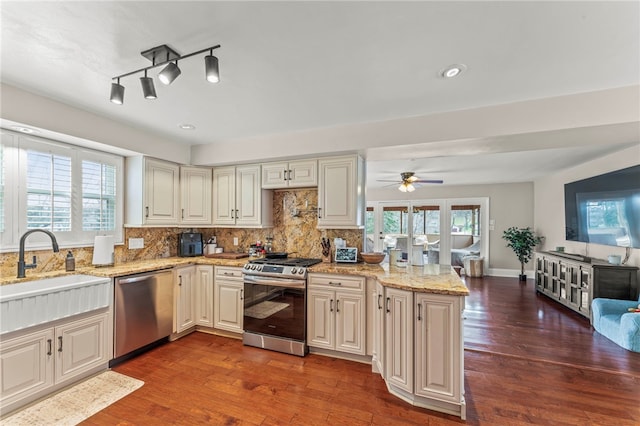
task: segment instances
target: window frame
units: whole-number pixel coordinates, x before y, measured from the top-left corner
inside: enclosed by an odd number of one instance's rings
[[[6,150],[4,167],[5,191],[4,198],[5,230],[0,232],[1,252],[18,251],[20,238],[27,230],[27,196],[26,187],[28,171],[27,166],[27,150],[63,155],[71,158],[71,231],[53,231],[60,247],[72,247],[93,246],[95,235],[113,235],[116,243],[122,243],[124,235],[124,157],[115,154],[107,153],[36,136],[17,133],[2,129],[2,144]],[[82,223],[83,198],[82,189],[82,160],[112,165],[116,168],[115,226],[114,230],[84,231]],[[30,234],[25,247],[31,250],[51,248],[51,241],[47,236],[41,233]]]

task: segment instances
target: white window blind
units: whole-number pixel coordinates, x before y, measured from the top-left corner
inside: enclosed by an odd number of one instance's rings
[[[5,149],[4,144],[0,144],[0,234],[5,233],[5,167]]]
[[[71,157],[62,156],[43,152],[27,150],[27,204],[26,209],[27,229],[45,229],[53,231],[71,231],[72,188]]]
[[[86,160],[82,162],[82,222],[84,231],[111,231],[115,229],[116,223],[116,166]]]

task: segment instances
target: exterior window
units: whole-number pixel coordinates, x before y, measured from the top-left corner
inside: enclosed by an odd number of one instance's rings
[[[71,230],[71,158],[63,156],[28,150],[27,155],[27,184],[26,207],[27,229],[45,229],[58,232]]]
[[[84,231],[111,231],[115,229],[116,223],[116,166],[90,161],[82,161],[82,222]]]

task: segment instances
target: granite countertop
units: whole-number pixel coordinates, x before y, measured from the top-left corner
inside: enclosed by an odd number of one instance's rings
[[[421,266],[409,266],[402,268],[385,264],[374,265],[361,263],[353,264],[321,263],[308,268],[310,273],[322,273],[356,275],[378,280],[383,286],[420,292],[466,296],[469,292],[464,282],[456,273],[451,266],[434,264]],[[96,267],[92,266],[78,268],[72,272],[67,272],[63,270],[43,273],[31,273],[27,270],[27,277],[22,279],[12,276],[0,278],[0,285],[10,284],[75,274],[84,274],[110,278],[171,268],[190,264],[241,267],[248,262],[248,258],[232,259],[224,259],[201,257],[173,257],[129,262],[112,266]]]

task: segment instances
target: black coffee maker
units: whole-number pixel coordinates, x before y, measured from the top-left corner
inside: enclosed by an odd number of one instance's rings
[[[178,240],[178,256],[183,257],[203,256],[203,240],[202,233],[180,233]]]

